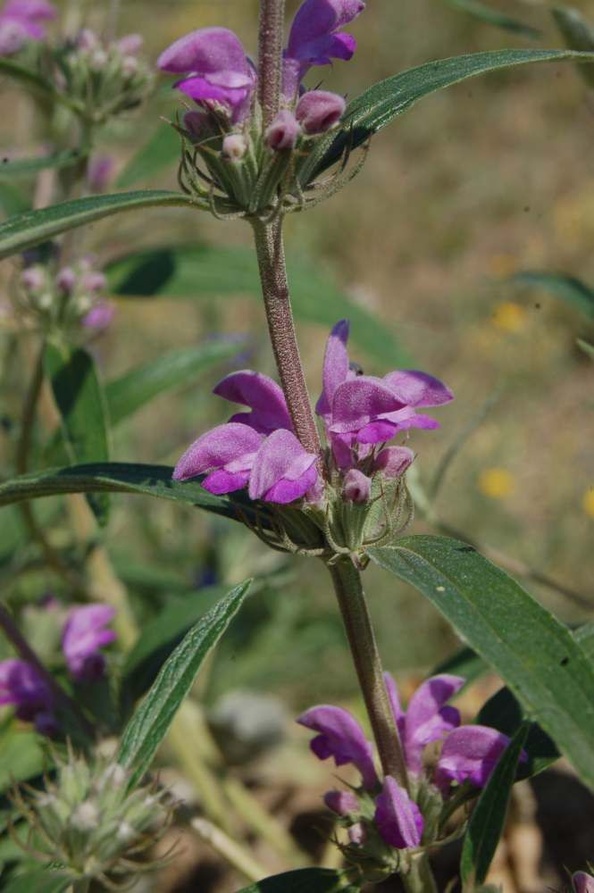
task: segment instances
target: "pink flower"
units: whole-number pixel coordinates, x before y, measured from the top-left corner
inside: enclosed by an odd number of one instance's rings
[[[0,12],[0,56],[7,56],[15,54],[29,41],[42,41],[45,37],[45,27],[40,23],[53,19],[56,15],[56,11],[53,5],[46,0],[8,0]]]
[[[99,604],[90,604],[71,609],[64,626],[62,638],[62,648],[70,674],[78,681],[95,681],[104,677],[106,665],[105,658],[100,649],[114,641],[116,637],[115,631],[106,628],[115,615],[115,609],[109,605]]]

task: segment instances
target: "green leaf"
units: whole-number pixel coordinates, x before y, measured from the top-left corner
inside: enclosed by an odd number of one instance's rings
[[[24,159],[20,158],[13,159],[6,157],[0,158],[0,178],[9,178],[35,175],[42,170],[51,168],[56,169],[63,169],[81,163],[85,156],[82,152],[75,150],[66,150],[54,154]]]
[[[130,786],[134,786],[148,770],[158,748],[170,727],[176,712],[192,686],[202,663],[223,634],[241,606],[250,585],[249,580],[236,587],[195,625],[161,668],[158,676],[143,702],[125,728],[116,760],[131,771]]]
[[[496,729],[512,738],[526,722],[526,717],[519,702],[508,688],[502,688],[497,692],[483,705],[476,718],[476,722]],[[524,748],[528,759],[520,765],[519,778],[529,778],[543,771],[558,759],[560,754],[551,738],[535,723],[530,723]]]
[[[21,214],[29,210],[31,206],[30,196],[26,194],[14,183],[4,181],[0,179],[0,207],[6,217],[17,214]]]
[[[460,868],[464,890],[474,890],[476,883],[480,884],[485,880],[504,827],[507,810],[512,786],[516,777],[519,760],[528,730],[527,725],[523,725],[517,732],[501,757],[479,799],[471,816],[464,839]]]
[[[594,318],[594,291],[578,278],[568,275],[525,271],[511,276],[510,281],[516,284],[545,290],[578,308],[589,318]]]
[[[236,520],[252,517],[254,509],[246,498],[237,495],[232,498],[211,495],[197,482],[177,482],[172,479],[173,467],[125,463],[107,463],[74,466],[58,469],[51,469],[22,476],[0,485],[0,506],[18,503],[24,500],[69,493],[92,493],[113,492],[141,494],[168,499],[204,509],[218,515]],[[258,521],[266,527],[265,511],[258,510]]]
[[[536,38],[540,36],[541,32],[537,29],[523,22],[504,14],[477,0],[445,0],[449,5],[468,13],[479,20],[507,31],[525,36],[531,38]]]
[[[172,166],[181,160],[181,147],[180,138],[174,128],[165,122],[161,122],[151,139],[134,155],[120,174],[115,184],[118,189],[127,189],[141,181],[150,179],[167,167]]]
[[[583,51],[594,51],[594,29],[583,17],[579,11],[574,8],[562,6],[551,9],[553,18],[567,46],[574,50]],[[594,72],[588,68],[580,68],[578,72],[589,87],[594,87]]]
[[[105,386],[105,394],[109,410],[110,422],[114,425],[131,415],[158,395],[179,386],[191,383],[193,378],[210,367],[234,356],[238,350],[238,345],[221,342],[213,342],[196,347],[171,351],[133,369]]]
[[[588,784],[594,785],[594,670],[568,630],[521,588],[519,584],[465,543],[443,537],[429,536],[414,536],[401,539],[395,547],[373,549],[368,553],[375,562],[422,592],[451,623],[468,644],[502,676],[527,713],[528,718],[539,723]]]
[[[320,868],[307,868],[288,872],[265,879],[242,889],[239,893],[358,893],[361,887],[352,885],[346,873]]]
[[[198,591],[188,592],[183,596],[171,600],[155,619],[143,625],[142,633],[134,647],[127,655],[122,672],[122,685],[123,701],[134,702],[150,687],[164,662],[194,624],[208,611],[214,607],[224,594],[225,590],[220,587],[210,587]]]
[[[17,727],[11,719],[3,727],[0,739],[0,791],[3,792],[12,787],[17,783],[29,779],[42,772],[47,761],[40,743],[40,738],[37,733]]]
[[[582,339],[577,339],[577,344],[582,351],[591,359],[594,360],[594,345],[590,344]]]
[[[261,289],[254,252],[245,248],[199,247],[187,247],[155,249],[121,258],[106,270],[113,292],[120,296],[165,296],[200,299],[224,295],[235,296],[243,294],[261,301]],[[353,302],[340,291],[330,277],[317,267],[289,257],[288,272],[295,317],[305,322],[320,324],[329,328],[342,318],[349,318],[352,324],[352,339],[357,345],[379,362],[394,365],[407,365],[408,359],[387,325],[368,311]]]
[[[34,71],[23,66],[11,59],[6,57],[0,57],[0,76],[7,76],[21,83],[26,87],[44,98],[51,98],[56,96],[55,92],[51,85],[50,81],[38,74]]]
[[[118,213],[152,207],[191,207],[192,203],[189,197],[181,193],[162,190],[149,190],[88,197],[57,204],[41,210],[32,210],[11,218],[0,224],[0,259],[22,251],[54,237],[66,231]]]
[[[3,893],[37,893],[61,893],[71,887],[73,878],[54,872],[47,868],[24,873],[8,880],[2,887]]]
[[[109,457],[107,433],[108,427],[105,400],[94,361],[90,354],[82,348],[72,349],[65,345],[57,345],[50,342],[45,344],[44,359],[44,368],[51,385],[54,398],[60,414],[62,430],[68,454],[72,463],[107,462]],[[99,521],[105,524],[108,512],[108,497],[104,495],[89,495],[88,500]]]
[[[574,631],[574,638],[590,662],[594,665],[594,622],[590,622],[580,627]]]
[[[405,71],[379,82],[354,99],[348,106],[339,128],[320,140],[299,172],[300,181],[306,184],[341,158],[345,150],[357,148],[367,142],[369,138],[410,108],[420,99],[437,91],[473,77],[487,73],[529,63],[553,61],[574,61],[592,62],[594,58],[591,54],[560,50],[532,49],[506,49],[466,55],[433,61]]]

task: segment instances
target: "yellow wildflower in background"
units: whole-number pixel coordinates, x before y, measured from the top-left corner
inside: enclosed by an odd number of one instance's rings
[[[526,309],[520,305],[514,302],[506,301],[498,304],[495,309],[492,316],[492,324],[497,328],[503,331],[513,333],[520,331],[524,328],[526,321]]]
[[[478,479],[478,488],[480,492],[489,497],[495,499],[502,499],[511,495],[515,490],[516,486],[516,482],[513,474],[504,468],[494,467],[483,470]],[[593,510],[594,508],[594,498],[593,500]]]
[[[592,486],[584,494],[582,503],[585,514],[594,519],[594,486]]]

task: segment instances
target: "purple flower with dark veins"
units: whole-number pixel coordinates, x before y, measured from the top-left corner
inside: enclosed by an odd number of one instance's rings
[[[27,662],[19,659],[10,659],[0,662],[0,705],[7,705],[14,706],[17,718],[27,722],[33,722],[36,728],[41,734],[52,735],[57,731],[57,724],[53,713],[54,701],[52,692],[46,680],[40,675],[35,667]]]
[[[116,636],[115,632],[107,627],[115,615],[115,610],[112,606],[101,604],[90,604],[81,607],[73,608],[69,613],[62,633],[62,648],[70,674],[77,681],[98,681],[105,675],[106,661],[101,649],[115,640]]]
[[[56,15],[56,8],[47,0],[7,0],[0,12],[0,56],[9,56],[15,54],[29,41],[40,42],[45,38],[45,28],[42,23],[52,20]]]

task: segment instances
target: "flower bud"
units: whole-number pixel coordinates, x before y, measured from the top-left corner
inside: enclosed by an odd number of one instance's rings
[[[92,293],[106,289],[107,281],[105,275],[99,271],[90,271],[82,275],[81,280],[81,287],[83,291]]]
[[[39,266],[33,266],[25,269],[20,276],[22,286],[28,291],[33,292],[39,292],[45,287],[46,281],[45,273],[43,268]]]
[[[265,140],[267,147],[275,151],[288,150],[293,149],[301,132],[300,126],[293,113],[286,109],[282,109],[277,115],[266,131]]]
[[[134,56],[141,50],[144,41],[140,34],[133,33],[124,36],[117,41],[117,47],[122,54],[126,56]]]
[[[70,267],[63,267],[58,273],[55,280],[55,284],[58,289],[66,295],[71,295],[75,288],[77,280],[77,276],[74,270]]]
[[[343,496],[345,500],[358,504],[362,504],[368,502],[371,491],[371,479],[357,469],[351,468],[344,477],[343,488]]]
[[[366,842],[367,836],[367,831],[362,823],[358,822],[350,827],[348,830],[348,835],[350,843],[356,846],[362,846]]]
[[[246,153],[247,149],[247,142],[244,136],[238,133],[232,133],[224,136],[222,147],[222,153],[224,157],[232,161],[240,161]]]
[[[594,893],[594,877],[591,875],[584,872],[577,872],[572,875],[572,882],[575,893]]]
[[[331,92],[319,90],[314,90],[305,93],[298,101],[295,114],[305,133],[309,135],[321,134],[336,126],[345,111],[346,105],[344,98]]]
[[[359,802],[355,794],[349,791],[332,790],[326,793],[323,798],[326,806],[333,812],[341,816],[347,816],[353,813],[359,812]]]

